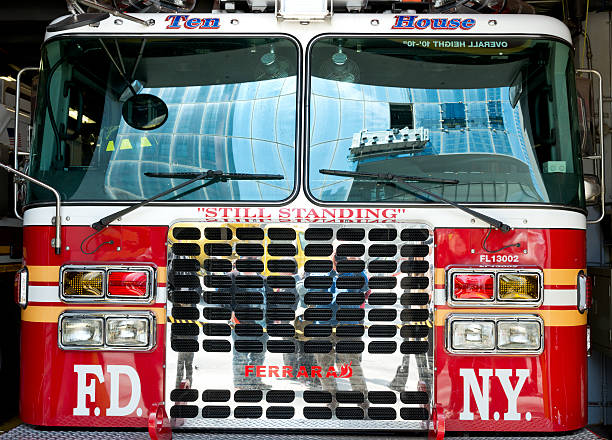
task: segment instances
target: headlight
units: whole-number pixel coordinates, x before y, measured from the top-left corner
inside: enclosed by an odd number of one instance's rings
[[[498,296],[500,300],[517,300],[538,301],[540,290],[539,275],[534,273],[527,274],[515,273],[500,273],[498,281]]]
[[[491,350],[495,348],[494,332],[495,323],[491,321],[453,321],[451,333],[451,345],[454,350]]]
[[[100,270],[81,271],[65,270],[63,273],[62,285],[63,291],[63,295],[67,297],[77,297],[86,298],[90,297],[95,298],[102,298],[104,295],[103,283],[104,285],[104,272]]]
[[[107,318],[106,323],[106,344],[110,346],[135,347],[146,347],[149,343],[149,320],[145,318]]]
[[[499,321],[497,324],[497,345],[500,350],[537,351],[541,348],[541,327],[539,322],[535,321]]]
[[[99,347],[103,345],[103,334],[104,320],[100,318],[72,317],[64,317],[61,323],[61,344],[64,346],[74,346]]]

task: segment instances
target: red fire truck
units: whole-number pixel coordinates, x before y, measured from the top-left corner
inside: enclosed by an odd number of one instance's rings
[[[167,429],[339,429],[449,431],[569,432],[587,425],[585,201],[594,181],[584,179],[571,38],[566,26],[553,18],[529,15],[435,15],[406,11],[395,1],[389,14],[363,12],[364,1],[305,2],[249,1],[252,13],[83,14],[52,22],[44,42],[31,150],[24,221],[24,266],[17,278],[17,297],[22,310],[20,418],[38,426],[149,427],[152,436],[167,435]]]

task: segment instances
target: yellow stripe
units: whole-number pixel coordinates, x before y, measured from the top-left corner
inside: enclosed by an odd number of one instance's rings
[[[21,269],[21,264],[17,263],[15,264],[8,264],[0,265],[0,273],[11,272],[15,272]]]
[[[107,311],[128,313],[132,311],[140,311],[144,310],[154,312],[158,324],[164,324],[166,321],[166,315],[165,308],[158,308],[152,309],[141,307],[133,308],[106,306],[101,307],[97,306],[66,306],[62,305],[58,306],[29,306],[21,312],[21,321],[34,322],[57,323],[60,314],[66,311]]]
[[[544,285],[576,285],[577,276],[580,271],[586,269],[543,269],[544,279]],[[435,271],[435,285],[441,285],[445,284],[445,269],[441,268],[437,268]]]
[[[165,267],[158,267],[157,270],[157,283],[160,284],[165,284],[167,281],[167,268]]]
[[[0,254],[3,255],[9,255],[11,251],[11,246],[0,246]]]
[[[28,272],[28,277],[30,282],[48,282],[59,283],[59,266],[27,266]]]
[[[577,326],[586,325],[587,321],[587,313],[581,314],[576,310],[540,310],[518,309],[457,309],[451,310],[445,309],[435,311],[434,318],[436,326],[444,326],[446,319],[449,314],[460,314],[479,315],[484,314],[507,315],[514,317],[518,314],[522,315],[531,314],[539,315],[543,320],[545,326]]]

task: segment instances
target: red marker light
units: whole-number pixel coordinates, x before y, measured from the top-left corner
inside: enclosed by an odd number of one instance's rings
[[[494,292],[494,274],[454,274],[453,279],[453,297],[457,300],[492,300]]]
[[[108,295],[111,296],[134,297],[145,297],[149,295],[149,286],[148,273],[146,272],[134,271],[110,271],[108,274]]]

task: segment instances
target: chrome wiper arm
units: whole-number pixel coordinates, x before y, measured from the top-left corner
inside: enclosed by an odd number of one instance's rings
[[[450,205],[467,213],[504,232],[512,230],[510,226],[498,220],[438,195],[431,192],[409,182],[410,181],[415,181],[433,183],[445,183],[458,184],[459,180],[422,178],[413,176],[407,176],[392,174],[386,174],[364,173],[340,170],[322,169],[318,171],[323,174],[352,177],[362,177],[372,179],[378,181],[391,183],[396,187],[404,191],[412,193],[421,193]],[[405,188],[395,182],[400,182],[410,188]]]
[[[91,225],[92,228],[99,231],[105,228],[113,221],[124,215],[129,213],[153,201],[185,187],[199,180],[210,179],[199,188],[202,188],[218,182],[224,182],[230,180],[254,180],[252,176],[258,176],[254,179],[265,180],[282,180],[285,176],[270,174],[251,174],[227,173],[217,170],[209,170],[199,173],[145,173],[148,177],[188,178],[189,180],[165,191],[101,219]],[[183,176],[188,174],[190,176]],[[177,174],[178,176],[172,175]]]

